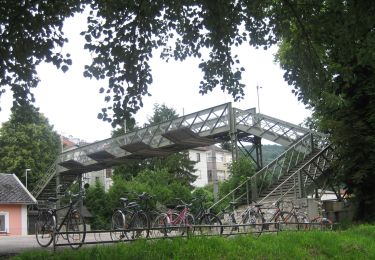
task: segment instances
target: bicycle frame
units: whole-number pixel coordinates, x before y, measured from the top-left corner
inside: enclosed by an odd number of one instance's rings
[[[63,226],[67,221],[68,217],[74,212],[75,208],[74,204],[72,203],[69,204],[69,205],[55,209],[52,210],[52,214],[55,218],[56,219],[55,228],[56,231],[59,232]],[[68,208],[69,208],[67,212],[64,217],[59,226],[58,227],[58,223],[57,212],[65,209]]]
[[[186,215],[189,211],[190,210],[186,207],[184,207],[178,214],[178,215],[174,220],[173,217],[173,210],[169,210],[167,213],[167,216],[169,220],[172,225],[182,224],[189,224],[191,223],[186,223],[187,221]]]

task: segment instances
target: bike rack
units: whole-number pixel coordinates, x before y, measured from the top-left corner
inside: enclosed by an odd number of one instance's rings
[[[178,226],[156,227],[149,228],[150,232],[154,230],[173,229],[186,229],[183,235],[167,236],[140,238],[148,240],[167,239],[172,239],[184,237],[193,237],[230,236],[241,235],[254,234],[254,237],[259,237],[263,233],[276,233],[283,232],[286,225],[297,225],[308,226],[308,228],[288,230],[293,232],[298,231],[310,231],[312,226],[320,226],[320,223],[302,223],[294,222],[296,223],[270,222],[259,224],[246,224],[224,225],[204,225]],[[137,228],[135,229],[127,229],[105,230],[93,230],[84,232],[82,231],[61,232],[53,231],[53,250],[56,251],[57,247],[61,247],[75,245],[86,245],[105,244],[129,242],[135,241],[140,239],[129,239],[113,240],[109,237],[111,232],[120,232],[143,231],[144,229]],[[85,241],[81,243],[58,243],[59,236],[63,234],[78,234],[80,233],[86,233]],[[272,226],[277,227],[273,230],[269,229],[263,229],[262,231],[254,232],[256,231],[247,232],[239,229],[242,227],[250,226],[254,227],[255,225]],[[201,234],[199,231],[200,228],[208,228],[206,227],[219,228],[223,228],[222,234]],[[94,241],[87,241],[87,234],[94,234]],[[102,234],[108,234],[109,240],[102,239]],[[333,230],[337,230],[338,223],[333,223]],[[231,230],[229,229],[236,229],[236,231]],[[97,239],[97,234],[100,239]]]

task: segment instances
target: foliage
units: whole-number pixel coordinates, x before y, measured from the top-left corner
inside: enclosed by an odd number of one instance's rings
[[[248,178],[255,174],[255,166],[253,162],[249,158],[245,156],[240,156],[237,160],[232,162],[229,166],[229,171],[232,173],[229,179],[221,183],[219,187],[219,194],[221,198],[226,195],[241,184],[245,182]],[[244,185],[236,191],[236,198],[241,195],[246,193],[246,185]],[[229,196],[228,201],[224,201],[227,207],[229,201],[233,197]],[[251,193],[249,184],[248,189],[249,195]]]
[[[62,29],[64,20],[75,13],[83,10],[80,1],[68,0],[70,1],[57,1],[52,3],[48,1],[16,1],[7,0],[1,1],[0,16],[0,51],[1,55],[0,72],[0,95],[5,92],[5,88],[9,87],[13,92],[16,106],[22,106],[27,103],[35,101],[34,97],[30,90],[36,87],[39,82],[37,75],[36,68],[42,61],[48,62],[65,72],[72,63],[69,54],[65,54],[61,52],[61,47],[69,40],[63,36]]]
[[[108,203],[108,196],[105,192],[104,187],[97,180],[94,187],[89,187],[86,192],[85,204],[90,212],[93,216],[92,223],[91,221],[92,228],[97,230],[100,229],[110,229],[110,222],[112,209],[109,207],[111,203]]]
[[[115,205],[119,206],[119,197],[129,197],[132,199],[137,199],[134,193],[139,194],[143,192],[147,192],[153,196],[153,201],[151,206],[155,207],[157,202],[164,204],[176,203],[176,198],[180,198],[190,202],[191,196],[191,188],[178,180],[175,179],[174,176],[164,169],[152,170],[145,169],[141,172],[130,181],[126,181],[122,178],[116,177],[113,185],[108,192],[110,203],[113,208]]]
[[[98,117],[115,125],[121,125],[124,118],[128,118],[143,106],[142,97],[150,94],[148,88],[152,81],[151,68],[149,62],[156,50],[160,50],[160,57],[167,61],[172,58],[182,61],[191,56],[201,59],[199,66],[204,75],[199,87],[199,93],[206,94],[218,86],[232,95],[235,100],[242,99],[244,85],[241,81],[243,69],[239,64],[239,59],[233,52],[233,48],[244,43],[269,45],[276,42],[271,32],[272,27],[264,12],[272,1],[223,1],[212,3],[208,1],[180,2],[173,1],[133,2],[112,0],[106,1],[95,0],[89,1],[81,1],[73,0],[55,3],[42,3],[16,2],[8,0],[3,2],[3,7],[0,11],[0,24],[3,29],[1,36],[1,49],[2,57],[6,62],[0,66],[1,86],[10,85],[18,102],[27,102],[35,100],[29,90],[38,84],[35,67],[43,61],[51,62],[66,72],[71,61],[68,54],[61,53],[61,48],[67,40],[62,34],[62,26],[65,19],[86,9],[90,12],[87,19],[87,30],[81,33],[86,40],[85,49],[89,50],[93,58],[92,64],[85,66],[84,77],[100,79],[107,79],[107,87],[99,89],[110,105],[102,109]],[[114,112],[113,122],[109,115],[109,109]]]
[[[185,185],[189,186],[195,181],[196,177],[193,173],[195,170],[194,168],[195,162],[191,161],[189,158],[188,152],[179,152],[167,156],[161,157],[149,158],[133,162],[128,162],[120,166],[116,167],[114,174],[117,176],[122,176],[125,180],[130,180],[139,173],[144,170],[150,170],[154,171],[165,170],[172,176]],[[165,105],[154,104],[154,113],[152,117],[148,118],[148,123],[144,126],[160,123],[169,120],[171,120],[178,117],[178,115],[174,109],[170,108]]]
[[[28,189],[31,190],[40,177],[44,174],[56,158],[61,149],[60,139],[58,134],[53,130],[53,126],[49,124],[48,119],[38,112],[38,109],[32,106],[18,107],[13,109],[9,121],[5,122],[0,129],[0,172],[15,173],[24,184],[25,176],[25,169],[32,169],[28,174]]]
[[[159,105],[161,104],[154,104],[154,108],[153,109],[154,113],[152,117],[148,118],[148,125],[152,125],[160,123],[177,118],[179,116],[175,109],[167,107],[165,104]]]
[[[286,1],[290,7],[290,20],[282,26],[280,22],[280,32],[283,36],[278,56],[281,65],[286,71],[284,77],[294,87],[293,91],[297,97],[315,109],[314,117],[310,124],[329,134],[335,150],[337,160],[333,166],[339,182],[344,182],[350,193],[354,193],[360,205],[357,218],[375,219],[375,180],[373,170],[375,166],[375,159],[373,149],[375,143],[374,132],[375,122],[374,118],[375,110],[373,99],[375,88],[375,60],[374,56],[375,38],[375,18],[373,14],[375,10],[375,1],[336,1],[298,1],[298,4]]]
[[[269,235],[263,235],[256,239],[252,236],[245,235],[227,238],[228,237],[199,237],[168,239],[164,239],[152,241],[152,246],[150,246],[150,241],[136,241],[133,243],[120,243],[110,246],[87,247],[79,250],[69,250],[54,252],[47,250],[35,250],[22,253],[12,258],[16,260],[21,259],[122,259],[330,259],[334,258],[341,259],[371,259],[375,258],[375,246],[373,242],[375,235],[375,227],[370,225],[361,225],[339,232],[323,232],[319,231],[301,232],[280,232],[277,236]]]

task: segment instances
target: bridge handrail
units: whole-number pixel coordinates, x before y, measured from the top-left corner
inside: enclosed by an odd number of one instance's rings
[[[38,197],[45,187],[50,181],[54,176],[56,173],[56,169],[58,160],[57,158],[47,170],[45,174],[41,177],[32,191],[32,195],[36,198]]]
[[[304,168],[308,165],[309,165],[315,160],[325,153],[330,149],[331,149],[331,145],[329,143],[328,145],[312,158],[306,162],[301,166],[292,174],[282,182],[258,202],[260,203],[264,201],[274,193],[292,178],[293,178]],[[282,197],[295,187],[296,184],[294,184],[291,188],[282,195],[280,196]]]
[[[276,169],[275,165],[282,159],[286,157],[286,155],[290,153],[291,151],[295,151],[297,147],[301,145],[301,143],[308,141],[310,145],[310,140],[312,133],[308,133],[302,138],[298,140],[295,144],[291,146],[266,166],[260,170],[243,182],[241,183],[234,189],[219,200],[212,205],[209,209],[211,209],[215,207],[221,203],[231,195],[232,195],[239,189],[245,185],[250,182],[253,190],[253,186],[254,180],[259,175],[271,168],[272,166],[274,171]],[[240,198],[236,198],[237,201]]]

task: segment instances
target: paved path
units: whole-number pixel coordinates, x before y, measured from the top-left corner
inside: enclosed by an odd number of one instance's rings
[[[29,235],[25,236],[0,236],[0,260],[5,256],[14,255],[23,251],[35,249],[49,250],[53,250],[52,243],[49,247],[45,248],[40,247],[36,240],[35,235]],[[87,234],[85,241],[87,242],[91,242],[103,240],[106,241],[110,240],[109,233],[104,233],[102,234]],[[65,241],[58,240],[60,242],[65,243]],[[68,248],[66,247],[60,247],[63,248]],[[89,245],[84,245],[87,246]]]
[[[23,251],[28,250],[35,248],[40,248],[40,247],[36,241],[35,236],[33,235],[30,235],[26,236],[0,236],[0,258],[5,256],[8,255],[16,254]]]

